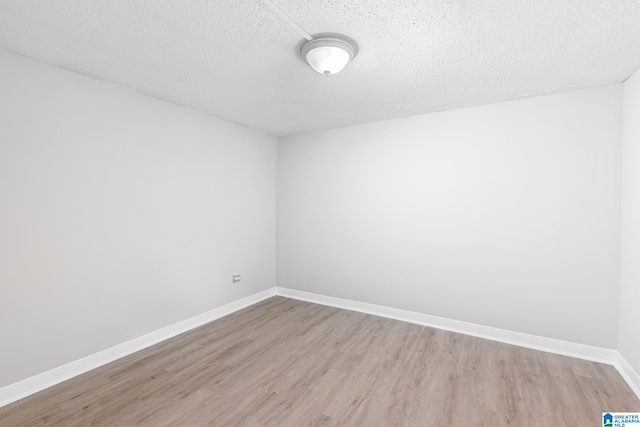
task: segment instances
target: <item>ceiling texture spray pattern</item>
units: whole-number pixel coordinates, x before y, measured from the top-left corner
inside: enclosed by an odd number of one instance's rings
[[[296,52],[303,38],[261,0],[57,0],[0,0],[0,46],[36,59],[120,85],[274,135],[298,133],[588,87],[622,82],[640,66],[640,0],[341,0],[273,0],[308,33],[343,33],[358,42],[359,54],[340,74],[326,78],[312,71]]]

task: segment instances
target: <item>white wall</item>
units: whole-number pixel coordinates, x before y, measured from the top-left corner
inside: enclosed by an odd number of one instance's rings
[[[634,369],[636,373],[640,373],[640,72],[636,72],[631,78],[624,83],[623,147],[622,188],[622,223],[621,246],[621,265],[619,351]]]
[[[279,142],[278,191],[278,286],[398,308],[521,332],[609,348],[616,348],[618,311],[622,86],[615,85],[287,137]]]
[[[0,387],[7,385],[265,289],[275,286],[275,211],[277,150],[274,138],[115,86],[0,51]],[[242,274],[242,282],[232,286],[231,274]]]
[[[278,162],[278,284],[285,287],[388,306],[607,348],[617,348],[617,311],[620,302],[620,351],[640,371],[639,321],[640,279],[640,188],[640,76],[624,84],[624,155],[622,225],[622,286],[619,297],[622,85],[604,87],[281,138]],[[0,50],[0,387],[34,375],[275,285],[276,138]],[[240,273],[243,282],[231,286],[230,275]]]

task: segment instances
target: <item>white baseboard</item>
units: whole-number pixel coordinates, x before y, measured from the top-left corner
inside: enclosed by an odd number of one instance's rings
[[[276,291],[278,295],[290,298],[314,303],[393,319],[449,331],[491,340],[513,345],[586,360],[608,364],[615,367],[637,396],[640,398],[640,377],[618,351],[614,350],[543,337],[465,322],[399,309],[351,300],[327,296],[285,288],[278,287]]]
[[[620,353],[618,353],[618,359],[614,365],[622,377],[627,383],[635,394],[640,398],[640,376]]]
[[[505,343],[577,358],[604,363],[612,365],[616,362],[618,353],[614,350],[596,347],[522,333],[460,321],[394,308],[300,291],[284,288],[277,288],[277,294],[282,296],[305,301],[384,317],[449,331]]]
[[[217,308],[150,333],[61,366],[10,385],[0,388],[0,407],[4,406],[35,393],[121,358],[198,327],[217,319],[223,317],[276,295],[276,288],[271,288],[227,304]]]
[[[333,307],[355,311],[431,327],[547,352],[613,365],[640,399],[640,377],[618,351],[516,332],[409,311],[285,288],[278,287],[268,289],[134,339],[10,385],[0,389],[0,407],[4,406],[35,393],[89,371],[225,316],[276,295]]]

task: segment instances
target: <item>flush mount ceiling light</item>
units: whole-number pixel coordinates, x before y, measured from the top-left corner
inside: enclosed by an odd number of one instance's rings
[[[307,41],[301,46],[300,53],[302,57],[311,67],[314,70],[320,74],[327,76],[335,74],[343,70],[348,63],[355,57],[358,51],[358,47],[354,40],[342,35],[334,34],[324,34],[313,37],[302,28],[290,17],[270,0],[261,0],[283,18],[288,24],[302,35]]]
[[[306,42],[302,47],[300,52],[305,61],[317,72],[326,76],[340,72],[357,54],[357,46],[354,41],[344,36],[338,35],[330,35],[332,36],[313,38]]]

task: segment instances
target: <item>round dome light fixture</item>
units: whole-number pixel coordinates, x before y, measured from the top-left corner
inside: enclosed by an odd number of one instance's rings
[[[357,44],[351,39],[345,36],[332,34],[327,36],[322,36],[314,38],[303,45],[300,51],[302,58],[317,72],[326,76],[338,73],[356,56],[358,49]]]

